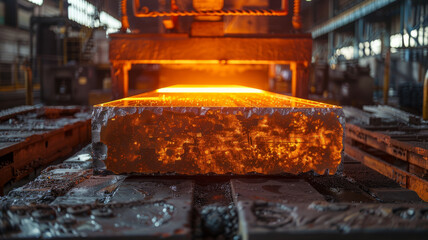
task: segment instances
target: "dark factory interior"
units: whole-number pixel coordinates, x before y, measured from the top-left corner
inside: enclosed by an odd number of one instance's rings
[[[428,0],[0,0],[0,239],[212,239],[225,240],[272,239],[315,240],[352,239],[428,239]]]

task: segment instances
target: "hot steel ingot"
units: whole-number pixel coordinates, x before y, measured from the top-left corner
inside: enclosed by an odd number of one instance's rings
[[[287,96],[256,89],[237,86],[218,86],[214,87],[188,86],[173,86],[154,91],[94,106],[93,119],[93,145],[100,151],[106,152],[93,154],[99,160],[103,160],[107,168],[116,173],[163,173],[172,172],[189,175],[210,173],[223,174],[229,173],[240,174],[255,172],[265,174],[291,173],[295,174],[311,171],[321,174],[335,174],[342,160],[344,118],[341,107]]]

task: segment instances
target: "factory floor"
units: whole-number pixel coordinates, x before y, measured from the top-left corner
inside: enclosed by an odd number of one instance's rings
[[[311,172],[295,175],[291,174],[265,175],[255,173],[242,175],[227,174],[223,175],[210,174],[191,176],[172,173],[162,174],[116,174],[96,167],[91,156],[90,131],[90,110],[76,107],[30,107],[26,106],[0,112],[0,153],[1,159],[0,180],[9,187],[4,189],[4,196],[0,198],[0,238],[29,239],[49,238],[54,239],[74,238],[103,239],[155,239],[159,238],[178,239],[358,239],[366,238],[388,239],[423,239],[428,233],[428,204],[419,197],[417,192],[405,188],[395,179],[391,179],[370,168],[345,153],[339,172],[333,175],[321,175]],[[382,120],[382,116],[370,116],[365,121],[372,122]],[[358,110],[348,108],[347,111],[360,116]],[[348,139],[345,143],[354,148],[358,146]],[[372,154],[378,154],[373,149],[361,148]],[[415,118],[405,119],[415,124]],[[394,109],[383,109],[385,114]]]
[[[268,176],[256,174],[236,176],[232,175],[215,175],[187,176],[172,174],[166,175],[152,174],[148,175],[115,175],[108,172],[93,169],[89,145],[62,163],[47,167],[37,178],[21,187],[12,190],[0,200],[3,207],[1,231],[1,236],[7,238],[76,238],[84,236],[94,239],[103,239],[107,237],[115,239],[152,239],[161,238],[184,239],[259,239],[263,238],[276,239],[322,239],[326,237],[338,239],[345,238],[376,237],[380,239],[397,239],[405,235],[407,239],[420,239],[428,233],[428,204],[422,201],[415,192],[400,187],[397,183],[365,166],[351,158],[345,156],[342,174],[320,176],[312,173],[297,175],[282,175]],[[389,231],[394,228],[394,235]]]

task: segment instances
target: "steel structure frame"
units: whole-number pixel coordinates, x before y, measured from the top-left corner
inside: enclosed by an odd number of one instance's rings
[[[231,9],[209,10],[183,10],[161,11],[150,11],[147,7],[140,4],[140,0],[133,0],[133,8],[134,16],[139,17],[164,17],[187,16],[284,16],[288,15],[288,0],[281,0],[281,10],[263,9]]]
[[[306,88],[308,79],[308,73],[307,68],[311,60],[312,40],[310,34],[278,35],[256,35],[244,36],[240,35],[220,37],[190,37],[186,34],[111,34],[109,57],[112,64],[112,79],[113,99],[119,99],[127,96],[128,90],[128,72],[133,64],[255,64],[289,64],[292,71],[292,95],[296,97],[307,97],[308,92]]]
[[[417,61],[423,64],[427,64],[427,57],[424,51],[428,46],[425,42],[426,37],[425,28],[428,27],[428,19],[427,14],[428,4],[422,1],[402,0],[383,0],[379,1],[365,0],[347,10],[341,12],[324,23],[318,25],[311,29],[313,38],[316,39],[326,35],[328,36],[329,58],[333,56],[336,50],[344,46],[343,44],[334,41],[336,34],[340,34],[340,28],[353,24],[355,29],[353,33],[354,37],[354,59],[375,55],[370,45],[363,44],[360,46],[361,43],[368,42],[378,39],[382,40],[382,50],[380,54],[383,57],[390,47],[390,38],[393,33],[391,30],[391,21],[381,21],[386,23],[379,29],[374,28],[378,21],[370,19],[370,15],[384,8],[388,8],[393,16],[399,13],[400,21],[400,25],[401,43],[402,47],[397,48],[402,59],[407,62],[412,61]],[[418,41],[422,36],[423,42]],[[411,34],[411,32],[416,32],[416,34]],[[411,46],[412,41],[415,45]],[[420,32],[421,28],[425,30]]]

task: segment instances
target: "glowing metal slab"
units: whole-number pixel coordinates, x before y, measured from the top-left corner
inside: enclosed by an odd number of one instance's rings
[[[96,154],[101,160],[105,160],[106,168],[116,173],[134,172],[143,173],[162,173],[173,172],[190,175],[211,173],[222,174],[230,173],[243,174],[254,172],[265,174],[277,174],[285,172],[295,174],[311,171],[321,174],[327,173],[334,174],[341,162],[344,117],[340,107],[287,96],[252,88],[236,86],[188,86],[174,86],[94,106],[93,119],[93,146],[106,145],[105,152]]]

